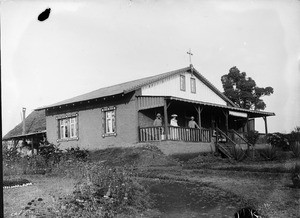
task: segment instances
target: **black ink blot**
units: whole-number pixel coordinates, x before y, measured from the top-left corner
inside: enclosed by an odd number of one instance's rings
[[[46,10],[41,13],[38,17],[39,22],[40,21],[43,21],[47,19],[49,17],[51,9],[49,8],[46,9]]]

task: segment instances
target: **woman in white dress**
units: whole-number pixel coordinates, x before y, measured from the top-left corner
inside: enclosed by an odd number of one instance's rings
[[[171,115],[172,118],[170,122],[171,129],[170,127],[171,133],[170,131],[171,137],[171,139],[176,140],[178,140],[178,134],[179,136],[178,131],[178,129],[176,128],[171,128],[174,127],[178,127],[177,118],[176,120],[177,116],[178,115],[175,114]]]

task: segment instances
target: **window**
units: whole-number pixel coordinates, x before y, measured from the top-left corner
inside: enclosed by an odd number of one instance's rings
[[[104,134],[102,135],[103,137],[108,136],[115,136],[116,134],[116,109],[117,108],[113,107],[102,108],[103,114],[103,120]]]
[[[191,89],[191,93],[196,93],[196,79],[195,78],[191,78],[190,83]]]
[[[74,116],[62,118],[58,118],[59,131],[58,136],[59,134],[59,140],[66,140],[73,139],[77,140],[78,138],[77,121],[77,115]]]
[[[185,77],[184,75],[180,75],[180,89],[181,91],[185,91],[186,90],[186,86]]]

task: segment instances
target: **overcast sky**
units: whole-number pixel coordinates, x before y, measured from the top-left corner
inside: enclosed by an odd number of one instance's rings
[[[106,86],[182,68],[189,65],[187,51],[191,48],[193,53],[192,62],[195,68],[218,88],[222,91],[221,76],[228,73],[231,67],[236,66],[253,78],[260,87],[273,86],[274,94],[263,99],[267,105],[266,111],[275,112],[277,116],[268,118],[269,132],[290,132],[295,126],[300,125],[300,0],[266,1],[259,0],[229,1],[198,1],[194,0],[180,1],[163,0],[159,1],[125,0],[107,1],[1,1],[2,117],[2,133],[5,134],[21,121],[21,107],[27,107],[27,115],[38,107],[50,104]],[[52,8],[49,19],[43,22],[37,20],[38,15],[48,7]],[[257,130],[264,131],[263,121],[260,117],[257,121]]]

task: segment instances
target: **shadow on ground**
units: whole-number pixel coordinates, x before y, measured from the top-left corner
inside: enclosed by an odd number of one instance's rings
[[[144,181],[143,183],[149,187],[153,200],[155,200],[155,208],[159,210],[162,214],[162,217],[178,218],[193,217],[233,217],[234,213],[239,209],[241,205],[241,201],[234,195],[216,188],[211,187],[207,186],[203,186],[203,184],[192,183],[174,182],[175,181],[170,182],[154,180],[152,181]]]

